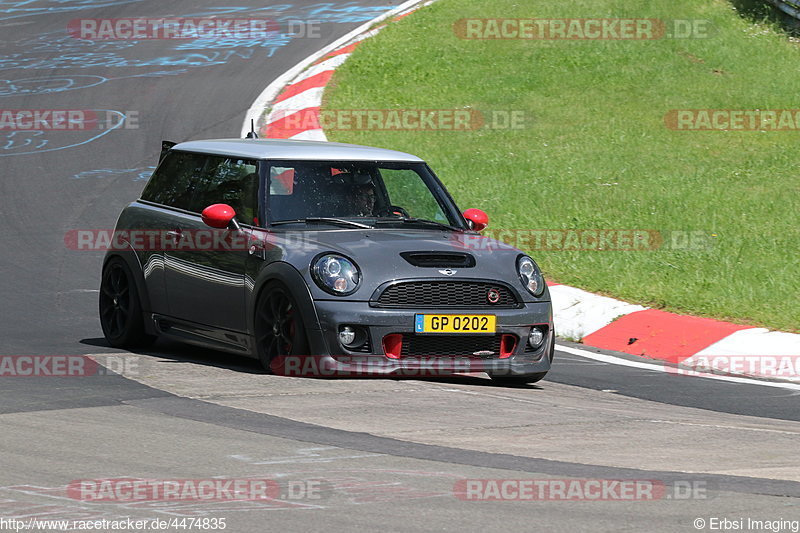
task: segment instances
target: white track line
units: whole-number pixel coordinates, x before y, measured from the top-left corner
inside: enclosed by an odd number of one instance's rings
[[[667,364],[660,365],[628,360],[610,355],[594,353],[584,350],[558,344],[555,345],[557,350],[596,361],[617,365],[664,373],[679,372],[679,369],[668,369]],[[681,378],[692,377],[752,385],[757,385],[796,391],[800,391],[800,385],[796,384],[758,380],[743,377],[723,376],[712,374],[692,372],[692,375],[676,375],[675,378]]]

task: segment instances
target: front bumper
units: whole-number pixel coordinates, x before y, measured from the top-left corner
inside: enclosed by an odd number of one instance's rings
[[[319,322],[318,326],[308,330],[313,346],[325,347],[323,355],[312,355],[300,358],[283,358],[273,362],[273,372],[286,375],[339,376],[392,376],[415,377],[450,375],[457,373],[485,372],[497,376],[519,376],[547,372],[550,368],[550,356],[554,340],[551,302],[526,303],[523,308],[507,309],[389,309],[372,307],[366,302],[349,302],[333,300],[315,300],[315,305]],[[383,349],[383,337],[392,334],[414,335],[415,314],[422,312],[448,314],[494,314],[497,318],[497,335],[514,335],[518,340],[513,352],[504,359],[498,356],[478,357],[470,353],[444,356],[417,354],[395,358],[387,357]],[[361,326],[367,330],[369,337],[369,353],[351,352],[341,345],[337,336],[341,325]],[[526,346],[528,334],[533,325],[547,325],[548,333],[545,342],[535,352]]]

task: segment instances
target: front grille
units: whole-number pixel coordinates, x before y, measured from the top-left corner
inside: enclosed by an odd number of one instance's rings
[[[509,288],[503,285],[480,282],[456,281],[423,281],[399,283],[388,287],[382,292],[375,304],[380,307],[413,308],[469,308],[473,307],[488,308],[501,308],[516,307],[518,303],[516,296]],[[498,301],[493,304],[488,301],[488,294],[493,288],[499,295]]]
[[[502,335],[418,335],[410,333],[403,333],[401,357],[451,357],[456,356],[469,357],[496,358],[500,356],[501,342]],[[492,354],[483,354],[478,356],[472,355],[477,352],[492,352]]]

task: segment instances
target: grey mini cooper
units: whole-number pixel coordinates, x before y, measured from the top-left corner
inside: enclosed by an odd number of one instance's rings
[[[159,336],[260,359],[266,370],[291,375],[353,375],[422,376],[481,371],[505,383],[531,383],[542,379],[551,367],[554,345],[551,298],[537,264],[521,251],[479,233],[489,224],[486,214],[474,208],[461,213],[446,189],[424,161],[406,153],[363,146],[305,141],[234,139],[163,144],[160,162],[139,199],[127,206],[118,219],[112,246],[104,258],[99,305],[102,329],[110,345],[124,347],[146,344]]]

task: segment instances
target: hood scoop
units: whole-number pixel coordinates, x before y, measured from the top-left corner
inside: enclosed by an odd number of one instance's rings
[[[476,263],[475,258],[471,254],[454,252],[420,251],[404,252],[399,254],[409,263],[414,266],[432,268],[469,268],[474,267]]]

